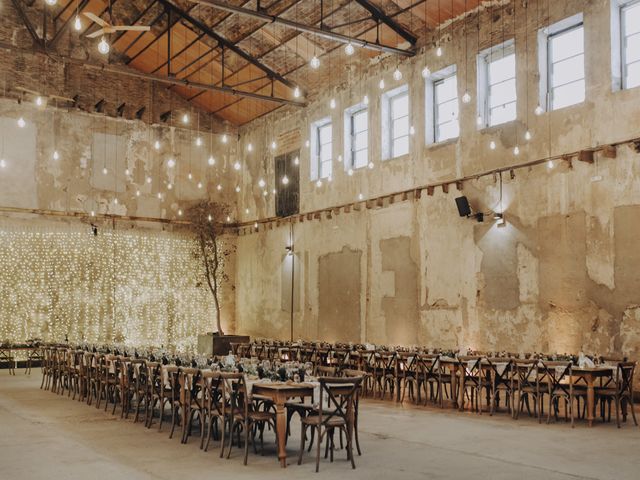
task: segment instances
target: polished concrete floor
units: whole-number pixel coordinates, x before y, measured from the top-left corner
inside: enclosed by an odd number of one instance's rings
[[[361,408],[361,440],[363,455],[356,458],[357,469],[352,471],[343,451],[338,451],[334,464],[322,459],[319,474],[314,473],[314,458],[307,453],[302,466],[295,464],[299,435],[297,425],[288,447],[290,465],[285,471],[278,466],[272,443],[264,456],[250,454],[248,466],[243,466],[241,452],[235,449],[230,460],[220,459],[216,448],[205,453],[200,450],[195,439],[182,446],[178,438],[168,439],[168,427],[148,429],[82,403],[39,389],[40,374],[25,376],[21,371],[13,378],[5,370],[0,372],[0,480],[61,479],[69,480],[80,479],[131,480],[146,479],[242,479],[327,478],[406,479],[637,479],[640,475],[640,430],[630,422],[618,430],[614,424],[598,424],[591,429],[581,422],[573,430],[565,422],[543,426],[526,417],[514,422],[505,414],[490,416],[396,405],[390,402],[366,401]]]

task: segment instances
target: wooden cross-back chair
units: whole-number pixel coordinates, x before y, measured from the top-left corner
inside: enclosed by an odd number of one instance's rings
[[[203,399],[202,403],[203,415],[203,425],[201,431],[201,443],[200,448],[207,452],[211,438],[220,436],[219,431],[220,429],[219,422],[224,421],[225,411],[224,413],[226,399],[225,398],[223,377],[220,372],[216,372],[207,370],[202,372],[200,378],[201,388]],[[224,444],[225,436],[222,434],[221,439],[220,458],[224,455],[225,442]],[[204,440],[206,436],[206,443]]]
[[[514,400],[515,387],[513,373],[513,363],[510,359],[496,358],[486,358],[482,361],[486,363],[484,378],[490,383],[490,399],[489,412],[492,416],[500,404],[500,394],[504,393],[505,404],[510,414],[514,413],[512,408]]]
[[[633,381],[636,364],[636,362],[624,362],[619,362],[616,366],[616,373],[609,385],[600,388],[596,388],[596,400],[600,402],[601,406],[601,414],[604,419],[604,412],[605,402],[608,406],[608,416],[610,421],[611,415],[611,403],[615,403],[615,410],[616,422],[618,429],[621,426],[620,417],[621,412],[623,417],[623,422],[626,422],[627,410],[630,409],[634,423],[637,427],[638,423],[635,415],[633,397]]]
[[[556,421],[558,418],[560,407],[561,401],[565,411],[565,421],[569,416],[572,428],[574,425],[574,413],[573,402],[579,393],[574,387],[573,366],[571,361],[565,362],[561,361],[557,362],[540,360],[538,364],[543,373],[547,387],[548,400],[547,423],[550,423],[552,410]],[[582,394],[586,396],[586,390]]]
[[[514,381],[517,387],[518,397],[518,405],[513,407],[513,417],[518,420],[520,414],[526,406],[529,415],[532,415],[530,402],[533,403],[533,413],[537,418],[539,423],[542,423],[543,405],[543,398],[546,387],[542,382],[544,378],[544,373],[540,376],[538,366],[538,360],[527,361],[522,360],[513,362],[513,375]]]
[[[316,450],[316,472],[319,471],[320,451],[323,438],[326,442],[325,455],[329,452],[331,461],[333,461],[334,441],[334,434],[336,429],[344,433],[346,440],[346,446],[347,458],[355,470],[355,465],[352,445],[354,424],[354,405],[363,377],[348,378],[323,377],[319,379],[320,385],[320,395],[317,414],[307,416],[301,420],[301,442],[298,461],[299,466],[301,464],[305,445],[307,428],[314,430],[317,439]],[[323,406],[326,398],[328,407]]]

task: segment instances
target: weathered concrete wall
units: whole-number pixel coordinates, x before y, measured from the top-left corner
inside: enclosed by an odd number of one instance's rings
[[[434,196],[399,201],[380,209],[365,209],[293,224],[296,259],[303,266],[295,287],[300,289],[302,310],[294,313],[293,337],[320,338],[329,328],[327,340],[337,339],[334,316],[340,315],[341,333],[349,332],[349,340],[491,350],[623,353],[640,359],[640,299],[637,244],[640,234],[640,167],[638,153],[624,145],[613,160],[596,154],[596,164],[558,162],[515,171],[515,179],[504,176],[503,206],[508,226],[499,229],[491,219],[482,224],[459,217],[454,202],[455,188],[447,195],[437,188]],[[524,12],[518,1],[516,41],[517,61],[518,121],[478,131],[476,125],[475,52],[489,46],[489,12],[483,9],[480,45],[476,41],[476,13],[468,19],[468,85],[475,101],[460,108],[461,138],[439,145],[425,145],[423,65],[428,64],[433,72],[457,62],[459,99],[465,90],[463,73],[464,41],[445,42],[443,57],[437,58],[432,48],[400,64],[402,83],[391,80],[395,59],[367,69],[361,80],[346,88],[330,88],[304,111],[282,110],[241,129],[240,152],[250,142],[255,146],[238,209],[246,222],[275,214],[271,199],[264,200],[256,182],[263,176],[275,182],[269,146],[273,137],[299,127],[305,142],[311,121],[330,115],[333,122],[333,181],[318,188],[310,178],[308,149],[303,148],[300,159],[301,213],[357,201],[360,192],[365,199],[439,181],[474,175],[495,168],[640,136],[640,89],[611,91],[609,1],[601,0],[591,2],[571,1],[550,4],[550,22],[584,11],[587,91],[585,103],[538,116],[533,114],[538,94],[536,25],[546,25],[546,3],[541,3],[538,22],[535,2],[529,4],[528,56],[525,52]],[[237,331],[254,335],[289,338],[289,313],[282,310],[279,301],[281,289],[291,287],[274,282],[289,240],[289,225],[238,237],[237,274]],[[383,76],[389,89],[407,81],[412,101],[411,122],[415,129],[409,156],[381,162],[380,143],[380,92],[377,81]],[[365,93],[369,95],[369,155],[376,168],[359,170],[351,177],[337,160],[343,153],[343,109],[359,102]],[[499,211],[499,183],[490,176],[465,182],[463,191],[477,211]],[[327,257],[359,254],[360,275],[355,275],[352,262],[331,262],[332,272],[325,272]],[[501,9],[493,11],[493,42],[500,42],[502,25]],[[513,37],[513,3],[505,8],[506,38]],[[331,319],[323,314],[325,292],[334,294]],[[342,285],[349,278],[349,296],[334,291],[335,285]],[[523,141],[527,120],[534,139]],[[461,38],[462,23],[455,24],[454,38]],[[512,152],[517,141],[522,152],[516,158]],[[330,98],[336,98],[337,109],[329,109]],[[494,151],[488,147],[492,138],[498,145]],[[602,181],[590,181],[595,174],[602,176]]]

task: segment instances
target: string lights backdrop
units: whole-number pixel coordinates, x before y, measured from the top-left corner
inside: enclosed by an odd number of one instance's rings
[[[189,234],[138,229],[132,230],[97,228],[97,235],[88,224],[52,224],[33,226],[20,222],[6,224],[0,223],[0,305],[0,342],[22,342],[28,339],[38,338],[47,341],[86,341],[91,343],[116,342],[139,346],[162,346],[194,352],[198,334],[213,331],[215,323],[213,300],[204,280],[201,262],[194,254],[197,250],[194,238]],[[222,291],[221,300],[224,321],[233,317],[231,301],[233,286],[226,274],[223,264],[219,285]]]

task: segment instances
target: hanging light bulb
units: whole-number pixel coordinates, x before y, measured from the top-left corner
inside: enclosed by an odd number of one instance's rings
[[[167,186],[168,190],[172,190],[173,186],[172,183],[169,183]]]
[[[466,90],[462,97],[462,99],[463,103],[468,104],[471,100],[471,96]]]
[[[108,172],[107,168],[105,166],[102,170],[103,175],[106,175]]]
[[[240,192],[240,186],[236,186],[235,188],[235,192],[238,193]]]
[[[159,150],[161,145],[160,144],[160,143],[157,139],[154,143],[154,148],[157,150]]]
[[[384,89],[385,88],[385,84],[384,79],[381,79],[379,82],[379,87],[380,89]]]
[[[146,179],[146,183],[149,184],[153,183],[152,182],[152,180],[150,176],[149,175]]]
[[[254,228],[257,230],[259,227],[257,222],[254,223]]]
[[[353,176],[354,172],[355,171],[351,168],[349,168],[347,172],[349,176]]]
[[[260,180],[259,178],[258,184],[260,188],[264,188],[266,184],[265,180],[261,178]]]
[[[496,145],[495,141],[491,140],[489,146],[491,150],[495,150],[496,146]]]
[[[298,166],[299,164],[299,158],[297,155],[294,159],[293,164],[294,162],[294,165]]]
[[[527,130],[524,135],[525,140],[529,141],[530,139],[531,141],[532,136],[531,132],[528,130]]]
[[[54,150],[53,154],[52,156],[53,160],[59,160],[59,154],[57,150]]]
[[[234,164],[234,168],[237,172],[238,171],[241,169],[241,165],[237,160]]]
[[[427,78],[431,75],[431,72],[428,66],[425,66],[422,70],[421,75],[422,73],[422,77],[426,79]]]
[[[222,143],[225,143],[226,144],[228,139],[226,134],[223,134],[222,139]]]
[[[519,147],[517,144],[514,148],[513,152],[515,156],[519,155],[520,151]]]
[[[478,115],[476,118],[476,122],[478,126],[482,126],[483,124],[483,119],[481,115]]]
[[[76,31],[80,31],[82,28],[82,24],[79,16],[77,14],[74,21],[74,28]]]
[[[268,194],[267,190],[263,190],[262,194],[264,195],[262,196],[267,196]]]
[[[361,200],[363,200],[364,197],[362,193],[359,193],[358,195],[358,199]]]
[[[47,3],[47,5],[51,6],[55,6],[57,4],[57,0],[45,0],[45,3]]]
[[[160,192],[157,193],[157,198],[161,200],[162,198],[162,193]]]
[[[212,216],[210,213],[208,216],[208,221],[211,222],[212,220]]]
[[[7,163],[5,159],[0,159],[0,168],[4,168],[3,169],[7,166]]]
[[[443,50],[441,46],[438,46],[436,50],[436,54],[439,58],[440,57],[443,55]]]
[[[95,211],[92,210],[90,213],[91,218],[92,217],[95,217]]]
[[[98,45],[98,50],[101,54],[105,55],[109,53],[110,49],[109,43],[106,40],[104,35]]]
[[[182,117],[182,121],[184,125],[185,124],[189,123],[189,115],[186,113],[184,113]]]
[[[330,101],[330,107],[331,109],[335,109],[336,107],[336,103],[335,99],[332,98]]]
[[[368,105],[369,103],[369,99],[368,95],[364,95],[363,99],[363,103],[364,105]]]
[[[309,140],[306,140],[305,143],[305,147],[308,148],[309,148],[310,144]]]
[[[320,179],[318,179],[316,183],[316,187],[320,188],[322,185],[322,180]]]
[[[116,198],[118,197],[114,198],[114,204],[117,205],[118,203],[118,198]]]
[[[301,94],[300,90],[298,86],[296,86],[293,93],[294,97],[295,98],[299,98]]]
[[[275,141],[272,141],[271,145],[271,149],[274,150],[276,149],[277,145]]]
[[[253,149],[252,143],[249,143],[247,147],[247,149],[250,153],[251,151],[252,153]]]
[[[37,106],[42,106],[43,102],[43,101],[41,96],[37,96],[35,100],[36,107]]]
[[[202,145],[202,141],[201,137],[197,137],[195,142],[197,147]]]
[[[215,165],[215,158],[212,156],[211,156],[208,158],[208,162],[207,162],[209,166],[211,166]]]
[[[19,128],[24,128],[26,124],[26,123],[23,117],[21,117],[17,120],[17,124]]]
[[[277,193],[275,188],[272,189],[272,194],[275,195]]]
[[[282,181],[281,179],[283,185],[288,185],[289,181],[289,180],[286,174],[282,177]]]
[[[178,213],[178,216],[182,216],[182,209],[179,209],[177,213]]]
[[[173,168],[174,167],[176,163],[175,159],[171,158],[167,161],[167,165],[169,168]]]
[[[191,172],[189,172],[188,175],[188,179],[191,180],[193,179],[193,176]]]
[[[219,192],[220,191],[222,190],[222,185],[220,184],[218,184],[216,188]]]
[[[202,189],[203,185],[201,181],[200,180],[197,184],[197,188],[200,189]]]
[[[140,190],[136,190],[136,196],[139,197],[141,193]]]
[[[231,217],[228,215],[227,214],[226,220],[228,223],[231,222]]]
[[[374,167],[374,163],[373,162],[369,162],[368,164],[368,168],[371,169],[375,168]]]
[[[127,167],[127,169],[125,169],[125,175],[128,176],[130,175],[130,171]]]
[[[415,133],[415,129],[412,124],[409,129],[409,133],[410,135],[414,135]]]
[[[344,50],[346,55],[349,56],[353,55],[355,51],[353,44],[350,42],[348,43],[347,43]]]
[[[535,109],[534,112],[538,116],[543,114],[545,112],[540,104],[538,104]]]
[[[400,81],[403,77],[402,72],[397,67],[393,73],[393,77],[395,81]]]
[[[310,61],[310,64],[311,68],[316,69],[318,69],[320,66],[320,61],[319,59],[315,54]]]
[[[247,214],[249,214],[249,210],[247,207],[245,210],[245,214],[249,215]]]
[[[550,159],[547,163],[547,167],[550,169],[552,169],[554,166],[554,162],[551,160]]]

